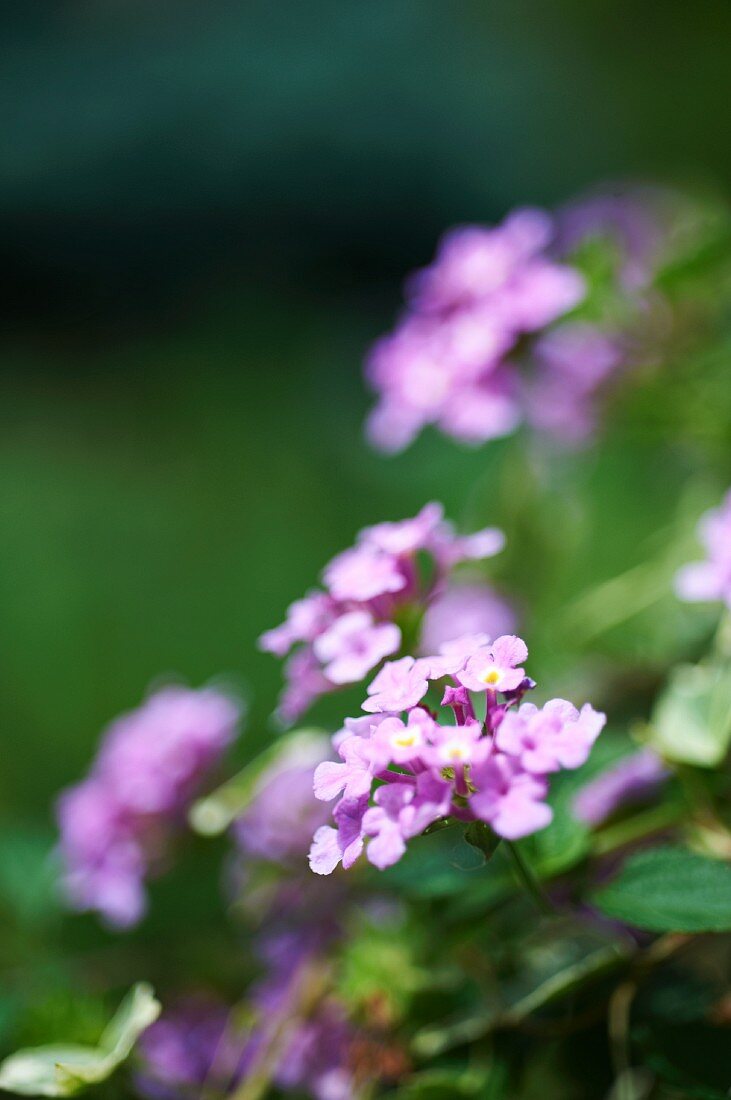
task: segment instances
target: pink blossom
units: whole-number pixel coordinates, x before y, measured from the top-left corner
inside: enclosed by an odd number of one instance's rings
[[[418,550],[430,548],[435,538],[440,532],[444,519],[444,510],[441,504],[433,502],[424,506],[415,518],[396,522],[384,522],[363,529],[359,536],[359,541],[391,555],[399,556],[412,554]]]
[[[277,627],[265,632],[259,639],[260,648],[279,657],[283,656],[298,642],[310,642],[332,621],[334,610],[332,601],[325,593],[313,592],[289,606],[285,622]]]
[[[407,580],[399,568],[397,560],[373,547],[362,545],[345,551],[339,555],[325,568],[323,576],[331,595],[338,600],[366,601],[385,594],[398,592],[406,586]]]
[[[281,656],[293,648],[285,667],[286,686],[279,703],[279,716],[287,725],[295,721],[317,698],[346,684],[360,681],[401,647],[400,621],[415,621],[445,587],[459,563],[491,556],[500,550],[504,541],[502,533],[491,527],[466,536],[456,534],[451,525],[444,520],[442,505],[430,502],[412,519],[377,524],[364,528],[357,537],[355,545],[332,560],[323,573],[328,592],[314,592],[291,605],[285,623],[262,635],[260,647]],[[417,553],[430,557],[431,563],[417,560]]]
[[[473,764],[488,755],[491,747],[489,741],[482,736],[483,732],[481,723],[469,719],[464,725],[442,726],[435,724],[430,741],[430,746],[423,755],[425,762],[436,769],[462,767]]]
[[[679,597],[689,601],[722,601],[731,609],[731,490],[726,495],[720,507],[705,513],[698,526],[698,533],[706,552],[706,560],[685,565],[676,576],[675,586]]]
[[[515,760],[496,752],[474,769],[471,775],[471,781],[477,789],[470,799],[470,806],[476,815],[491,826],[497,834],[512,841],[544,828],[552,820],[552,810],[544,801],[547,789],[545,782],[523,771]]]
[[[428,690],[428,685],[423,664],[408,656],[396,661],[387,662],[367,689],[369,697],[363,705],[363,709],[369,712],[398,712],[415,706],[421,700]]]
[[[355,799],[370,791],[372,780],[375,773],[381,767],[388,763],[387,757],[382,764],[375,740],[354,736],[341,742],[337,750],[343,763],[327,761],[318,764],[314,774],[314,793],[317,798],[324,801],[330,801],[342,793],[346,798]]]
[[[389,763],[399,764],[407,764],[422,755],[426,746],[439,728],[427,712],[420,708],[416,708],[408,712],[408,718],[406,723],[396,716],[387,716],[379,725],[373,736],[373,742],[387,759]]]
[[[335,828],[328,826],[320,826],[315,833],[309,857],[310,867],[317,874],[326,875],[331,873],[340,862],[346,870],[356,861],[363,849],[363,819],[369,799],[365,796],[357,799],[344,798],[339,802],[334,811]]]
[[[429,605],[423,619],[421,637],[421,648],[424,653],[441,653],[445,644],[460,636],[482,634],[483,644],[487,644],[490,638],[513,632],[516,625],[516,616],[510,604],[483,582],[453,583]]]
[[[363,710],[377,713],[348,720],[335,737],[343,763],[321,763],[315,774],[315,792],[321,799],[346,794],[336,809],[337,830],[317,830],[311,856],[313,869],[328,874],[345,856],[355,859],[366,839],[368,859],[378,867],[387,867],[403,856],[408,840],[438,819],[446,816],[462,822],[482,820],[509,840],[528,835],[549,824],[553,813],[546,803],[549,776],[560,768],[575,768],[584,762],[606,719],[587,704],[579,711],[566,700],[554,699],[542,708],[518,704],[525,693],[535,686],[519,664],[528,656],[524,641],[506,634],[491,644],[479,633],[444,643],[441,654],[416,660],[410,656],[386,664],[372,683]],[[439,681],[442,712],[434,700],[422,702],[433,681]],[[347,830],[341,822],[347,806]]]
[[[523,640],[511,634],[496,639],[492,645],[479,650],[470,657],[464,670],[457,674],[458,681],[469,689],[475,691],[486,690],[505,692],[517,689],[525,677],[525,669],[518,665],[527,658],[527,648]]]
[[[594,743],[607,719],[587,704],[579,711],[567,700],[553,699],[540,709],[530,703],[525,703],[517,710],[506,713],[495,735],[495,742],[500,751],[519,760],[523,769],[533,774],[546,774],[564,768],[576,768],[585,762]]]
[[[416,780],[415,784],[396,782],[379,788],[374,795],[375,805],[367,810],[363,817],[363,832],[371,838],[367,850],[367,859],[381,870],[398,861],[405,851],[406,840],[420,834],[427,827],[448,811],[451,798],[449,784],[441,781],[428,773],[422,773]]]
[[[401,640],[401,632],[395,624],[389,622],[377,623],[368,611],[353,611],[343,615],[313,642],[313,652],[323,666],[323,674],[331,683],[336,685],[356,682],[361,679],[383,659],[398,650]]]

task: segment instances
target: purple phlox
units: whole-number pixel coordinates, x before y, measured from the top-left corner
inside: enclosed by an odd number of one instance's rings
[[[368,611],[353,611],[344,614],[323,634],[316,639],[313,645],[314,654],[323,665],[323,674],[332,683],[338,685],[356,682],[361,679],[384,658],[398,650],[401,642],[401,632],[395,624],[388,622],[376,623]]]
[[[521,662],[526,660],[528,651],[524,642],[515,635],[507,635],[496,639],[491,645],[479,649],[470,656],[463,670],[457,673],[458,681],[469,689],[478,691],[487,689],[494,692],[502,692],[516,689],[525,677],[525,668],[519,667]]]
[[[238,846],[245,857],[279,862],[298,861],[307,853],[313,832],[328,820],[330,812],[313,793],[313,769],[329,757],[329,746],[326,737],[305,738],[303,734],[259,779],[252,798],[244,813],[234,823],[233,830]]]
[[[496,227],[463,226],[444,234],[432,263],[406,280],[406,311],[392,332],[375,342],[366,359],[365,374],[377,400],[365,427],[373,446],[389,454],[404,449],[430,424],[462,443],[475,446],[511,433],[525,422],[549,435],[562,446],[577,446],[594,433],[610,382],[625,375],[633,365],[658,359],[663,343],[673,333],[672,304],[664,295],[658,278],[665,265],[694,254],[703,238],[705,219],[691,199],[666,189],[624,186],[577,200],[553,216],[538,210],[517,210]],[[604,241],[610,265],[607,285],[590,287],[578,268],[586,244]],[[572,315],[590,293],[589,320]]]
[[[406,723],[396,716],[388,716],[379,725],[373,736],[372,742],[379,756],[379,763],[408,764],[420,756],[439,728],[434,720],[424,709],[418,707],[409,711]]]
[[[517,371],[508,358],[521,338],[542,328],[573,309],[586,294],[584,279],[573,267],[558,263],[547,254],[553,234],[552,218],[540,210],[520,210],[509,216],[502,225],[491,229],[467,225],[444,236],[433,264],[408,280],[409,312],[393,333],[375,343],[366,363],[367,378],[379,401],[368,422],[368,433],[375,446],[387,451],[401,450],[429,423],[462,441],[473,444],[513,432],[522,418]]]
[[[390,661],[386,663],[367,689],[369,697],[363,705],[363,709],[370,712],[397,712],[409,709],[417,705],[428,691],[428,663],[407,656],[395,661]]]
[[[323,577],[328,592],[313,592],[290,606],[285,623],[261,636],[260,647],[281,657],[289,653],[285,668],[286,685],[277,710],[286,724],[294,722],[318,697],[349,683],[359,682],[381,665],[384,659],[397,653],[401,645],[400,615],[404,608],[416,618],[443,594],[454,570],[460,563],[491,557],[503,547],[503,533],[492,527],[467,535],[460,535],[444,520],[442,505],[430,502],[413,519],[376,524],[360,531],[354,546],[337,555],[324,570]],[[421,568],[420,553],[431,557],[431,568]]]
[[[368,860],[382,869],[401,858],[410,839],[441,818],[486,821],[498,835],[514,840],[549,825],[553,814],[547,802],[549,776],[561,768],[575,768],[585,761],[606,720],[587,703],[580,711],[566,700],[554,699],[541,708],[520,702],[523,694],[535,686],[520,663],[527,659],[527,647],[520,637],[505,634],[492,643],[479,633],[444,643],[441,654],[416,660],[410,657],[387,663],[372,684],[363,709],[382,711],[371,716],[349,719],[336,737],[342,762],[321,764],[314,777],[317,797],[330,799],[345,794],[334,810],[335,826],[318,828],[309,856],[313,871],[327,875],[341,862],[348,867],[365,847]]]
[[[470,807],[478,818],[489,824],[498,835],[510,840],[518,839],[544,828],[552,820],[552,809],[544,802],[547,792],[546,781],[523,771],[516,760],[499,753],[494,753],[475,767],[470,779],[477,791],[470,797]]]
[[[322,826],[315,833],[309,857],[311,870],[319,874],[330,874],[341,861],[346,870],[355,862],[362,852],[364,844],[363,818],[368,806],[368,793],[358,798],[343,797],[332,812],[336,827]]]
[[[428,772],[418,775],[415,784],[396,782],[378,788],[374,796],[375,805],[367,810],[362,821],[363,830],[371,839],[367,849],[367,855],[370,862],[382,869],[398,861],[405,850],[407,839],[417,836],[429,825],[448,812],[451,800],[451,787]]]
[[[491,754],[492,742],[483,736],[483,725],[474,719],[468,719],[464,724],[453,726],[442,726],[435,723],[428,747],[422,756],[428,765],[438,770],[449,768],[457,769],[474,764]]]
[[[173,1005],[140,1036],[137,1052],[138,1068],[134,1076],[135,1087],[146,1100],[184,1100],[193,1093],[198,1093],[204,1085],[215,1087],[222,1094],[240,1079],[243,1069],[245,1043],[229,1028],[231,1008],[218,998],[208,994],[194,994]]]
[[[324,801],[330,801],[342,793],[349,798],[356,798],[370,790],[372,780],[376,772],[388,764],[388,758],[377,737],[366,738],[355,735],[340,742],[338,748],[342,763],[328,761],[318,764],[314,774],[314,791],[317,798]]]
[[[107,730],[89,777],[62,794],[58,803],[61,854],[64,864],[64,885],[69,902],[77,909],[97,909],[111,925],[124,928],[137,922],[145,911],[144,877],[164,859],[171,838],[183,825],[188,808],[235,735],[241,712],[238,702],[213,687],[195,690],[177,684],[157,690],[140,707],[116,720]]]
[[[510,710],[504,716],[495,735],[496,746],[502,752],[519,760],[523,770],[533,774],[546,774],[562,769],[575,769],[585,762],[595,741],[605,724],[607,718],[587,704],[579,711],[567,700],[553,699],[542,708],[526,702],[516,710]]]

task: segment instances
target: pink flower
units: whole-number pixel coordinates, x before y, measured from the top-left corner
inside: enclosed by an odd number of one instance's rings
[[[525,669],[517,666],[527,658],[528,652],[525,643],[518,637],[511,635],[499,637],[491,646],[479,650],[470,657],[464,670],[457,673],[457,680],[471,691],[483,691],[487,690],[501,692],[515,690],[525,678]]]
[[[398,592],[406,586],[407,580],[399,568],[398,563],[393,557],[367,545],[362,545],[345,551],[332,560],[323,573],[325,583],[333,597],[338,600],[367,601],[384,594]]]
[[[391,712],[395,713],[412,708],[421,700],[428,690],[428,685],[423,664],[408,656],[396,661],[388,661],[367,689],[369,697],[363,705],[364,710],[370,712]]]
[[[453,230],[444,236],[433,265],[412,277],[408,285],[410,301],[421,310],[432,312],[454,309],[467,303],[481,300],[503,287],[519,265],[547,245],[553,232],[551,218],[541,210],[525,209],[513,212],[500,227],[491,229],[475,226],[467,226]]]
[[[490,754],[491,744],[484,736],[481,723],[469,719],[465,724],[454,726],[434,725],[429,748],[423,755],[425,762],[436,769],[462,767],[473,764]]]
[[[423,755],[426,746],[439,728],[427,712],[420,708],[409,711],[407,723],[395,716],[385,717],[374,733],[373,741],[390,763],[407,764]]]
[[[587,704],[580,713],[570,702],[554,698],[541,709],[527,702],[517,710],[506,713],[495,735],[495,742],[499,750],[518,760],[525,771],[536,774],[546,774],[564,768],[576,768],[585,762],[594,743],[607,719]]]
[[[313,592],[290,606],[285,623],[262,635],[260,647],[281,656],[295,647],[285,667],[286,686],[279,704],[279,714],[286,724],[292,723],[320,696],[346,684],[358,682],[400,648],[401,640],[400,623],[404,609],[409,620],[418,620],[419,615],[443,589],[454,567],[463,561],[487,557],[497,552],[503,545],[503,534],[492,527],[468,536],[459,536],[444,519],[442,505],[430,502],[413,519],[376,524],[360,531],[355,545],[332,560],[323,573],[329,592]],[[420,553],[430,556],[431,562],[422,563],[415,558]]]
[[[728,491],[720,507],[705,513],[698,526],[698,533],[706,551],[706,560],[685,565],[677,574],[675,583],[676,591],[682,599],[690,601],[722,601],[731,609],[731,491]]]
[[[359,541],[391,555],[399,556],[412,554],[419,550],[429,548],[443,523],[444,511],[442,504],[433,502],[424,506],[415,518],[397,522],[385,522],[365,528],[360,534]]]
[[[320,696],[331,690],[330,683],[324,675],[312,649],[307,647],[292,651],[285,665],[286,686],[279,700],[278,715],[285,724],[293,722]]]
[[[332,683],[337,685],[358,682],[385,657],[395,652],[400,646],[401,632],[395,624],[388,622],[377,624],[368,611],[353,611],[343,615],[313,642],[313,652],[323,666],[323,674]]]
[[[410,311],[392,334],[376,342],[365,365],[368,381],[378,395],[378,405],[369,418],[368,434],[376,446],[391,452],[406,447],[424,426],[433,424],[466,444],[475,444],[513,432],[522,418],[517,368],[506,360],[522,336],[542,328],[575,307],[585,293],[584,279],[575,269],[557,263],[545,254],[554,230],[550,218],[539,210],[516,211],[499,227],[488,229],[477,226],[462,227],[444,236],[433,265],[413,276],[408,285]]]
[[[347,799],[356,799],[369,792],[374,774],[388,763],[388,758],[381,760],[375,740],[352,736],[341,742],[338,749],[342,763],[326,761],[318,765],[314,774],[314,793],[317,798],[324,801],[329,801],[337,797],[342,792]]]
[[[292,603],[288,609],[285,622],[279,626],[263,633],[259,640],[260,649],[280,657],[284,656],[295,643],[312,641],[333,620],[334,610],[332,601],[325,593],[312,592],[303,598]]]
[[[400,860],[406,848],[406,840],[420,834],[429,825],[448,812],[451,797],[449,784],[441,781],[428,773],[423,773],[416,778],[416,784],[397,782],[378,788],[374,797],[375,805],[367,810],[363,817],[363,832],[371,838],[367,850],[367,859],[381,870]]]
[[[319,827],[314,836],[309,858],[310,868],[317,874],[326,875],[331,873],[340,862],[346,870],[358,859],[363,849],[363,818],[368,802],[367,795],[360,798],[344,798],[339,802],[334,811],[335,828],[328,826]]]
[[[511,840],[515,840],[544,828],[552,820],[552,810],[544,801],[547,789],[544,781],[522,771],[518,761],[496,752],[471,771],[471,781],[478,790],[470,797],[470,806],[478,818],[488,823],[497,834]]]
[[[490,638],[512,632],[516,624],[516,616],[509,604],[486,584],[474,582],[452,584],[430,604],[423,619],[421,637],[421,648],[424,654],[445,653],[445,646],[464,635],[481,635],[483,645],[488,644]]]
[[[335,738],[343,763],[321,763],[315,774],[315,793],[327,800],[345,792],[335,816],[342,819],[345,807],[358,805],[348,816],[350,831],[320,829],[312,849],[313,869],[326,874],[342,859],[345,848],[353,859],[368,836],[368,859],[378,867],[387,867],[401,858],[408,840],[441,816],[467,822],[479,819],[489,824],[498,835],[514,840],[548,825],[553,814],[546,802],[549,775],[561,768],[575,768],[584,762],[606,719],[587,704],[580,712],[566,700],[554,699],[541,709],[528,704],[515,709],[523,695],[535,685],[518,663],[527,657],[526,643],[514,636],[501,636],[491,646],[480,633],[444,643],[441,655],[415,660],[411,656],[387,663],[372,683],[363,710],[377,712],[347,721]],[[452,713],[433,711],[421,702],[432,680],[440,680],[441,706]],[[483,699],[475,701],[470,692],[479,692]],[[354,826],[362,819],[361,834]]]

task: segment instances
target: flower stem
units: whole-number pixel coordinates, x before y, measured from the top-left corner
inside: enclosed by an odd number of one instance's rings
[[[555,913],[555,908],[542,888],[538,880],[514,842],[504,841],[504,849],[509,855],[516,876],[530,895],[539,910],[544,914],[549,915]]]

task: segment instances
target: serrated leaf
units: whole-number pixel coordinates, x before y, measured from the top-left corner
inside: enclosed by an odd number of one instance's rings
[[[24,1095],[58,1097],[71,1096],[88,1085],[103,1081],[127,1058],[140,1034],[157,1019],[161,1008],[150,987],[145,983],[139,983],[127,995],[107,1027],[97,1047],[74,1044],[56,1044],[20,1050],[6,1058],[0,1066],[0,1089]]]
[[[662,756],[669,760],[705,767],[716,767],[725,757],[731,743],[731,665],[725,663],[711,665],[681,666],[672,673],[668,684],[656,703],[651,719],[648,743]]]
[[[706,932],[731,930],[731,867],[680,848],[668,846],[638,853],[627,861],[613,882],[593,894],[591,901],[606,915],[637,927],[657,932]]]
[[[267,772],[286,756],[290,766],[295,766],[298,758],[310,760],[320,748],[325,748],[327,742],[324,734],[317,729],[296,730],[279,738],[233,777],[211,794],[196,801],[189,812],[189,821],[193,830],[204,836],[218,835],[226,830],[245,810],[256,793],[258,785]]]

